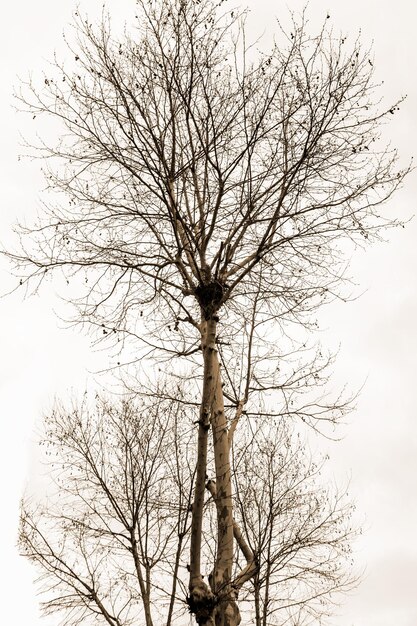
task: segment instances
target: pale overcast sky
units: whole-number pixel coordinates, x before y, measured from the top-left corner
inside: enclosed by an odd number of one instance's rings
[[[323,341],[341,347],[334,380],[357,387],[367,380],[343,441],[329,447],[334,474],[342,481],[351,476],[351,494],[365,523],[365,533],[357,545],[359,563],[367,565],[364,580],[357,592],[348,598],[333,622],[335,626],[417,626],[417,426],[416,403],[417,377],[417,280],[417,220],[412,220],[406,228],[388,234],[390,241],[357,255],[349,271],[364,293],[358,301],[336,304],[322,314]],[[62,329],[52,310],[57,305],[52,288],[41,297],[22,302],[16,295],[0,302],[0,351],[1,435],[0,439],[1,521],[1,619],[4,624],[32,626],[55,624],[58,620],[40,621],[31,568],[16,553],[18,506],[30,470],[35,428],[43,409],[50,405],[54,394],[65,395],[71,388],[83,389],[90,372],[99,368],[105,357],[92,351],[87,338],[74,331]],[[26,122],[11,109],[11,92],[17,76],[39,71],[62,45],[62,32],[77,4],[71,0],[37,0],[17,0],[2,7],[0,46],[1,203],[0,240],[8,242],[10,224],[18,218],[30,217],[39,205],[39,193],[43,184],[36,165],[18,163],[18,131]],[[389,100],[408,94],[399,114],[383,132],[398,147],[404,164],[417,149],[417,55],[416,34],[417,10],[412,0],[310,0],[308,13],[313,23],[319,24],[329,11],[335,29],[354,36],[361,30],[364,43],[373,42],[377,78],[384,81],[382,92]],[[248,25],[256,35],[269,30],[274,15],[285,16],[289,9],[300,10],[303,1],[255,0],[246,3],[252,10]],[[385,210],[406,219],[416,213],[417,175],[415,171]],[[134,0],[112,0],[107,3],[119,22],[133,10]],[[100,10],[101,1],[80,0],[79,5],[92,16]],[[12,283],[5,263],[0,261],[1,293]]]

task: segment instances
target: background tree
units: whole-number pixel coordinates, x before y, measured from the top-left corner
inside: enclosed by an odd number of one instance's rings
[[[81,271],[78,320],[98,326],[104,337],[122,332],[142,342],[136,357],[183,356],[193,372],[199,371],[200,410],[190,548],[189,606],[199,624],[234,625],[240,623],[237,595],[245,579],[255,575],[256,567],[249,560],[240,573],[233,575],[233,507],[230,452],[236,427],[244,412],[256,415],[260,396],[274,404],[280,392],[286,412],[299,414],[315,426],[317,418],[338,418],[344,403],[320,403],[307,396],[301,408],[292,407],[298,388],[310,390],[325,365],[319,351],[312,359],[302,337],[299,356],[293,357],[301,327],[314,324],[313,311],[336,294],[343,275],[343,253],[352,241],[365,241],[384,224],[375,209],[395,191],[406,173],[395,168],[396,153],[383,148],[379,141],[380,122],[398,109],[396,104],[383,111],[373,106],[372,61],[357,43],[348,48],[344,38],[335,38],[326,25],[316,37],[308,36],[303,18],[266,53],[255,54],[245,40],[243,16],[213,2],[196,3],[189,0],[158,2],[139,0],[137,30],[119,40],[112,37],[107,17],[98,29],[76,15],[79,42],[72,48],[75,70],[57,63],[42,79],[42,88],[34,84],[21,96],[34,117],[44,112],[56,119],[61,129],[59,144],[43,144],[39,154],[52,159],[46,175],[52,189],[63,194],[57,206],[50,204],[46,216],[26,233],[22,251],[13,257],[21,264],[29,263],[29,278],[43,278],[48,270],[62,268],[68,277]],[[210,429],[215,469],[217,548],[209,586],[202,578],[202,536]],[[265,413],[277,414],[270,405]]]
[[[106,622],[113,626],[126,626],[139,623],[172,625],[185,623],[192,498],[195,462],[194,434],[180,404],[158,399],[121,400],[117,405],[98,397],[92,407],[86,398],[83,403],[69,410],[57,405],[45,421],[45,432],[41,442],[51,478],[47,497],[27,498],[22,507],[20,542],[21,552],[37,565],[45,614],[60,613],[68,625]],[[291,622],[295,617],[305,624],[326,614],[334,593],[346,590],[354,583],[349,564],[351,541],[354,535],[350,522],[351,508],[345,496],[328,493],[317,481],[321,469],[311,461],[301,440],[284,421],[274,428],[265,420],[251,436],[237,438],[234,445],[233,474],[236,497],[234,535],[245,557],[250,551],[257,566],[256,575],[242,587],[245,622],[257,625]],[[216,508],[209,496],[205,506],[202,553],[203,571],[210,573],[216,548]],[[241,554],[234,550],[234,571],[242,571]],[[213,481],[206,482],[207,494],[213,493]]]
[[[348,591],[356,582],[351,555],[352,541],[356,533],[351,518],[353,507],[348,501],[345,493],[325,488],[322,483],[321,471],[324,460],[311,460],[311,454],[298,433],[289,428],[286,420],[272,426],[269,419],[259,424],[255,432],[243,435],[233,453],[235,508],[235,514],[253,552],[258,566],[246,594],[242,594],[242,603],[256,626],[265,626],[271,624],[318,624],[329,612],[333,603],[340,599],[340,591]],[[259,463],[254,463],[252,459],[259,459]]]
[[[190,525],[190,509],[195,460],[190,431],[180,406],[158,402],[121,402],[117,407],[97,397],[94,408],[89,408],[87,400],[69,411],[58,405],[45,421],[45,435],[42,441],[55,486],[50,495],[50,503],[44,508],[23,504],[20,543],[23,553],[38,564],[47,598],[43,606],[46,614],[64,610],[66,623],[78,624],[98,616],[114,626],[142,623],[147,624],[172,623],[179,584],[182,580],[178,573]],[[163,614],[157,613],[162,604]]]

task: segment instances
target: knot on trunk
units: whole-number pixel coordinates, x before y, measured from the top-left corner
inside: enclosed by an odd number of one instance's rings
[[[213,613],[217,603],[216,598],[207,586],[203,582],[202,584],[193,586],[193,587],[190,591],[190,595],[186,598],[190,613],[194,615],[197,623],[198,624],[204,625],[213,623]]]
[[[216,280],[214,280],[206,284],[200,284],[195,288],[194,293],[200,305],[206,320],[211,319],[218,310],[225,291],[226,286]]]

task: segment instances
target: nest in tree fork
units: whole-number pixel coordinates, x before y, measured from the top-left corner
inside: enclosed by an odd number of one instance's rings
[[[225,286],[218,281],[212,281],[207,284],[201,284],[197,286],[194,293],[200,305],[206,320],[210,319],[218,310],[225,291]]]

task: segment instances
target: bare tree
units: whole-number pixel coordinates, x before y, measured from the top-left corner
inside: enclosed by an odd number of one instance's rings
[[[356,531],[351,518],[353,509],[344,492],[337,493],[323,487],[320,477],[323,461],[313,461],[299,434],[291,432],[286,421],[271,425],[270,419],[260,423],[250,437],[247,432],[234,448],[233,461],[234,472],[235,516],[256,559],[257,569],[241,601],[257,626],[277,624],[317,624],[327,613],[342,591],[349,591],[357,581],[352,569],[351,547]]]
[[[30,268],[21,281],[41,279],[51,270],[62,269],[67,277],[79,275],[78,321],[95,325],[104,338],[121,334],[141,341],[135,358],[183,357],[182,375],[191,372],[199,384],[199,416],[190,546],[189,608],[200,625],[236,626],[240,621],[237,599],[240,588],[258,570],[249,553],[237,539],[248,559],[241,572],[233,573],[234,523],[230,452],[234,434],[243,414],[259,415],[260,396],[271,401],[266,414],[297,414],[314,426],[319,419],[336,419],[344,410],[343,402],[319,402],[310,395],[327,360],[319,354],[305,363],[302,358],[310,353],[303,337],[298,347],[299,328],[313,326],[315,309],[336,295],[343,277],[345,248],[377,235],[384,222],[376,208],[391,197],[407,173],[396,168],[396,153],[383,147],[379,139],[381,121],[398,111],[397,103],[384,109],[376,105],[369,52],[334,36],[326,24],[317,36],[308,36],[303,17],[286,34],[283,30],[268,53],[256,53],[246,40],[243,15],[213,1],[173,0],[163,1],[139,0],[136,29],[119,40],[112,36],[107,17],[98,29],[76,14],[77,42],[70,46],[72,60],[52,66],[38,84],[30,82],[20,96],[34,117],[46,114],[57,121],[61,139],[53,145],[42,143],[39,155],[50,161],[45,174],[50,188],[58,193],[58,203],[50,203],[39,223],[23,232],[22,251],[13,258]],[[214,456],[217,533],[215,560],[209,585],[202,578],[202,534],[209,448]],[[304,393],[301,405],[293,404],[300,388]],[[279,393],[284,407],[274,411]]]
[[[52,489],[45,507],[30,507],[29,502],[23,505],[20,541],[23,553],[39,565],[47,599],[44,604],[45,612],[65,611],[66,623],[77,624],[98,615],[113,626],[143,623],[149,626],[163,622],[169,626],[173,620],[178,584],[181,579],[178,573],[190,527],[192,488],[195,462],[190,430],[180,407],[161,403],[122,402],[117,407],[98,397],[94,407],[89,407],[87,400],[70,411],[58,406],[47,419],[45,435],[42,441],[51,465]],[[163,618],[156,612],[163,606]]]
[[[43,607],[45,614],[62,613],[66,624],[95,623],[98,619],[113,626],[128,626],[136,623],[178,625],[186,623],[187,572],[191,525],[191,507],[195,462],[194,430],[189,428],[181,406],[170,401],[142,399],[120,401],[119,406],[98,397],[93,407],[86,401],[70,410],[58,405],[48,418],[42,442],[51,480],[47,497],[27,498],[22,507],[20,542],[22,553],[37,565],[44,600]],[[234,534],[243,555],[256,565],[256,574],[244,580],[242,599],[247,622],[258,626],[274,623],[276,613],[280,624],[285,623],[296,613],[298,617],[323,616],[334,593],[348,589],[355,581],[347,566],[353,532],[350,528],[350,506],[344,496],[329,496],[317,482],[319,468],[308,460],[304,447],[285,422],[275,427],[265,421],[251,437],[238,437],[234,445],[233,470],[236,497]],[[202,551],[203,568],[210,573],[216,544],[216,508],[211,497],[206,501]],[[234,573],[242,570],[240,552],[234,551]],[[206,480],[207,493],[215,496],[215,480]]]

